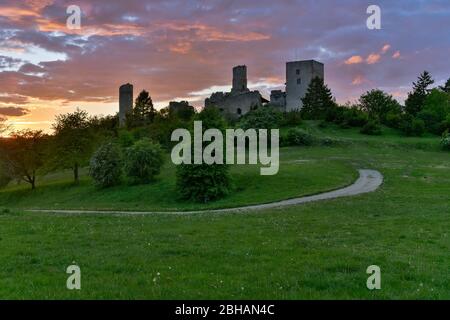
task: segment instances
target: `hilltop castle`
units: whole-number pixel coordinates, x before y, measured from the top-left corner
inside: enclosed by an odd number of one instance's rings
[[[278,90],[271,91],[270,100],[265,99],[258,91],[250,91],[247,86],[247,67],[244,65],[233,67],[233,76],[231,92],[215,92],[210,97],[205,100],[205,107],[213,106],[218,108],[222,113],[231,117],[238,118],[252,110],[265,105],[270,105],[278,108],[282,111],[300,110],[303,106],[301,100],[305,95],[312,79],[316,77],[324,79],[324,64],[314,60],[286,62],[286,91]],[[133,109],[133,86],[130,84],[126,84],[120,87],[119,94],[119,117],[121,126],[125,125],[126,115]],[[170,104],[175,107],[175,102]]]
[[[312,79],[316,77],[324,79],[324,64],[313,60],[300,61],[288,62],[286,65],[286,91],[278,90],[271,91],[270,101],[263,98],[259,91],[250,91],[247,86],[247,66],[238,66],[233,68],[233,76],[231,92],[217,92],[212,94],[211,97],[205,100],[205,107],[214,106],[225,114],[234,117],[239,117],[254,109],[269,103],[273,106],[279,108],[283,111],[301,110],[302,106],[302,99],[305,95]]]

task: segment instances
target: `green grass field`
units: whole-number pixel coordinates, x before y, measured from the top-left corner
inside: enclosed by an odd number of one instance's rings
[[[132,216],[101,214],[93,215],[73,215],[26,213],[23,208],[68,208],[144,210],[151,209],[200,209],[206,207],[184,203],[173,198],[173,168],[167,167],[159,181],[150,186],[120,187],[106,191],[94,190],[85,177],[80,187],[72,187],[65,174],[46,176],[34,193],[16,185],[0,193],[0,207],[9,208],[0,212],[0,298],[71,299],[242,299],[450,299],[450,153],[438,150],[439,138],[404,138],[391,131],[380,137],[361,136],[355,130],[341,130],[333,127],[322,129],[308,122],[308,127],[319,135],[334,137],[346,142],[334,147],[282,148],[282,163],[279,177],[259,177],[257,168],[233,167],[233,175],[237,189],[228,198],[207,206],[214,208],[271,201],[338,188],[355,181],[357,168],[377,169],[384,174],[384,185],[376,192],[350,198],[343,198],[282,209],[240,214],[201,214],[182,216],[164,215]],[[82,274],[82,291],[66,290],[66,267],[74,263],[80,266]],[[379,265],[382,272],[382,290],[369,291],[366,287],[368,265]]]

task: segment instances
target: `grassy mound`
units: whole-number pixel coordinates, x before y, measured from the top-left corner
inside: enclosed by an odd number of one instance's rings
[[[201,204],[184,201],[177,197],[175,189],[175,166],[168,161],[157,181],[147,185],[124,185],[102,190],[95,188],[88,177],[84,176],[79,186],[74,186],[70,180],[70,173],[65,174],[61,173],[44,177],[39,187],[33,191],[24,185],[11,187],[0,192],[0,207],[11,208],[42,209],[73,209],[146,211],[167,210],[188,211],[215,208],[225,208],[265,203],[317,193],[335,189],[351,184],[358,176],[357,171],[350,165],[338,160],[309,159],[305,157],[305,149],[293,148],[287,148],[282,150],[280,170],[276,176],[260,176],[259,166],[233,166],[231,172],[235,187],[233,192],[226,198],[206,204]]]

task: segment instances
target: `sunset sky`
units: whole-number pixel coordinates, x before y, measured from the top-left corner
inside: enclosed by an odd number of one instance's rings
[[[149,91],[157,108],[167,106],[170,100],[187,100],[197,107],[203,106],[203,99],[214,91],[226,91],[231,85],[231,67],[242,64],[248,65],[249,88],[260,90],[267,99],[271,89],[284,89],[285,61],[315,59],[324,63],[326,81],[339,102],[353,101],[370,88],[381,88],[402,101],[419,73],[426,69],[430,71],[438,85],[450,77],[450,0],[369,1],[353,0],[278,0],[222,0],[195,1],[191,0],[119,0],[0,0],[0,115],[8,118],[8,122],[17,128],[49,129],[56,114],[72,111],[78,106],[92,114],[113,114],[118,111],[118,89],[121,84],[131,82],[135,87],[135,97],[142,88]],[[372,4],[380,5],[382,12],[382,30],[369,30],[366,25],[367,7]],[[66,27],[67,14],[66,10],[69,5],[78,5],[82,11],[81,30],[71,30]]]

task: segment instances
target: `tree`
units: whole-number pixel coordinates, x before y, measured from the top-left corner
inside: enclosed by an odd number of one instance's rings
[[[360,106],[362,110],[366,111],[371,119],[386,123],[386,117],[389,112],[397,114],[401,114],[401,107],[399,103],[390,95],[378,89],[373,90],[369,91],[362,95],[359,100]]]
[[[144,184],[151,182],[155,176],[159,174],[164,161],[164,154],[159,144],[153,144],[149,139],[144,139],[137,142],[126,150],[125,159],[125,172],[128,177],[131,178],[132,182],[137,184],[141,183]]]
[[[105,188],[113,186],[119,184],[121,179],[123,162],[121,153],[120,148],[116,145],[112,143],[107,143],[103,145],[95,152],[90,161],[90,166],[89,173],[93,180],[95,185],[100,188]]]
[[[249,112],[241,118],[240,123],[240,127],[246,130],[249,129],[272,129],[279,128],[283,120],[283,114],[277,109],[273,107],[263,107],[256,109]]]
[[[444,86],[440,86],[440,89],[445,92],[449,94],[450,94],[450,77],[445,84]]]
[[[324,84],[324,80],[316,76],[311,82],[307,90],[307,92],[304,98],[302,98],[303,105],[302,112],[304,118],[309,119],[325,119],[327,115],[332,109],[336,107],[336,103],[333,97],[330,89]]]
[[[45,147],[48,139],[48,137],[41,132],[43,131],[24,130],[22,131],[13,132],[3,145],[3,149],[0,155],[3,164],[10,177],[22,180],[30,184],[32,189],[34,190],[36,186],[36,177],[38,170],[42,168],[44,164]]]
[[[426,126],[427,130],[433,133],[441,135],[444,130],[445,132],[445,123],[446,119],[450,114],[450,95],[444,92],[437,89],[433,89],[427,97],[426,97],[422,111],[417,116],[424,121]]]
[[[408,97],[405,103],[405,112],[415,117],[422,109],[426,98],[429,93],[428,87],[434,83],[434,81],[428,71],[424,71],[419,77],[417,82],[413,82],[413,92],[408,93]]]
[[[156,112],[153,105],[152,99],[147,91],[143,90],[135,100],[135,105],[129,120],[127,122],[128,127],[140,127],[148,124],[152,122],[155,116]]]
[[[87,112],[78,109],[74,112],[56,116],[56,123],[52,125],[55,133],[51,150],[53,156],[51,161],[56,167],[65,168],[70,168],[73,172],[74,183],[79,184],[79,167],[87,163],[92,153],[94,145],[94,138],[89,126],[90,122]]]
[[[229,174],[229,167],[225,164],[214,164],[210,165],[206,164],[182,164],[177,167],[176,176],[177,180],[176,184],[178,193],[180,194],[181,198],[205,203],[222,197],[229,193],[231,186],[231,182]],[[202,127],[203,131],[210,129],[214,129],[225,130],[225,122],[217,108],[210,107],[204,109],[193,118],[197,121],[202,121]]]

